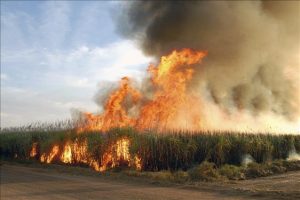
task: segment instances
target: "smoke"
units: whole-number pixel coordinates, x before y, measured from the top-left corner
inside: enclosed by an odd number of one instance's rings
[[[242,159],[242,164],[243,166],[247,166],[251,163],[255,162],[254,158],[249,154],[245,154]]]
[[[299,132],[300,106],[300,93],[299,89],[300,81],[300,2],[294,1],[206,1],[135,1],[124,6],[124,10],[119,19],[119,30],[123,36],[137,41],[145,54],[158,58],[174,49],[189,48],[208,51],[208,55],[202,64],[194,68],[196,72],[190,86],[190,91],[199,96],[205,104],[201,105],[204,118],[209,124],[227,119],[235,121],[241,117],[247,119],[251,126],[259,127],[258,122],[263,124],[263,128],[272,126],[278,122],[286,122],[282,128],[295,124]]]
[[[300,160],[300,154],[298,154],[294,146],[293,147],[289,153],[288,156],[287,160],[290,161],[296,161]]]

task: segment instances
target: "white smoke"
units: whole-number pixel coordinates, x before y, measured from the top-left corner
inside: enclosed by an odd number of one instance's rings
[[[243,166],[247,166],[251,163],[255,162],[254,158],[249,154],[247,154],[243,156],[242,163]]]
[[[295,147],[293,147],[291,151],[289,153],[287,160],[290,161],[299,161],[300,159],[300,154],[297,153]]]

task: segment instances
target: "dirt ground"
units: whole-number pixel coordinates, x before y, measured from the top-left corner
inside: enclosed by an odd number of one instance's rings
[[[138,180],[130,177],[124,179],[94,175],[88,175],[73,174],[62,172],[52,169],[26,166],[21,165],[1,164],[1,200],[7,200],[11,199],[16,200],[33,200],[42,199],[44,200],[61,199],[65,200],[70,199],[97,199],[114,200],[118,199],[127,200],[180,200],[185,199],[189,200],[202,199],[220,199],[224,200],[249,199],[300,199],[300,171],[290,172],[285,174],[243,181],[236,181],[212,183],[206,183],[202,182],[197,184],[189,185],[162,184],[155,182]]]

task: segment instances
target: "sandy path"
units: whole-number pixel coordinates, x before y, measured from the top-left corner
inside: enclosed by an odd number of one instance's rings
[[[250,199],[250,196],[244,193],[244,189],[253,189],[253,181],[245,181],[240,184],[229,184],[228,188],[231,188],[233,194],[230,194],[230,190],[223,193],[219,189],[225,187],[223,185],[219,187],[213,186],[209,190],[200,188],[196,189],[189,189],[185,187],[179,186],[166,187],[153,185],[148,183],[137,183],[130,181],[129,182],[104,179],[100,177],[94,177],[61,173],[45,169],[39,169],[15,165],[9,165],[5,164],[1,166],[1,200],[15,199],[32,200],[41,199],[45,200],[60,199],[97,199],[114,200],[118,199],[127,200],[180,200],[185,199],[189,200],[202,199]],[[258,182],[259,187],[263,187],[262,182]],[[254,196],[251,199],[257,199],[260,195]],[[280,181],[284,184],[281,177]],[[298,177],[300,180],[300,172]],[[239,188],[237,190],[232,188]]]

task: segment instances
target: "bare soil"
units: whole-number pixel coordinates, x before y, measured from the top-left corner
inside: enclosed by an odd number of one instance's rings
[[[90,172],[86,173],[86,169],[77,171],[77,173],[68,172],[59,168],[38,167],[27,165],[6,163],[1,165],[1,200],[17,199],[24,200],[34,200],[41,199],[45,200],[60,199],[66,200],[71,199],[97,199],[114,200],[118,199],[127,200],[180,200],[185,199],[189,200],[202,199],[220,199],[224,200],[251,199],[300,199],[300,171],[296,171],[278,175],[242,181],[233,181],[208,183],[204,182],[184,184],[160,183],[156,181],[132,177],[100,175],[95,172]]]

